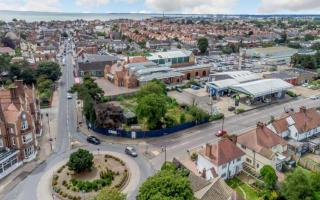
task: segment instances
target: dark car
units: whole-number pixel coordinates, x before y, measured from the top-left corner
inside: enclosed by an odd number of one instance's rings
[[[181,88],[177,87],[176,90],[177,91],[180,93],[184,92],[183,91]]]
[[[137,153],[135,149],[133,147],[130,146],[126,147],[125,152],[125,153],[133,157],[137,157]]]
[[[97,145],[99,145],[101,143],[99,139],[94,136],[88,136],[87,138],[87,142]]]

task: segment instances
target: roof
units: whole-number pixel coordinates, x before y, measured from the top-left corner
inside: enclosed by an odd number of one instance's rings
[[[223,79],[225,80],[213,81],[206,84],[215,86],[220,89],[226,89],[234,85],[236,85],[239,83],[236,80],[232,79]]]
[[[165,59],[175,58],[182,57],[188,57],[193,53],[190,51],[184,50],[180,50],[178,51],[173,51],[161,52],[151,53],[150,56],[147,57],[148,60],[152,60]]]
[[[263,57],[286,57],[291,56],[298,52],[298,50],[296,49],[291,48],[283,46],[278,46],[280,47],[276,47],[258,48],[246,49],[246,53],[250,55],[255,55]]]
[[[228,72],[224,72],[218,73],[212,75],[213,77],[218,76],[223,76],[227,77],[223,79],[230,79],[230,78],[235,80],[239,83],[243,83],[246,82],[260,79],[260,77],[256,74],[249,71],[232,71]]]
[[[272,79],[277,78],[275,79],[289,80],[295,78],[297,78],[297,76],[295,76],[292,74],[287,73],[283,71],[281,72],[275,72],[267,74],[264,74],[263,77],[266,78],[274,78]]]
[[[293,119],[295,123],[296,124],[294,124],[299,133],[304,133],[311,130],[316,128],[320,126],[320,115],[315,108],[311,108],[307,109],[300,109],[300,111],[293,114],[291,116]]]
[[[195,65],[183,67],[176,68],[173,70],[180,72],[192,70],[197,69],[202,69],[209,68],[210,70],[211,65],[207,64],[205,65]]]
[[[293,87],[294,86],[287,82],[280,79],[262,79],[264,80],[259,80],[240,84],[229,87],[234,90],[251,96],[258,97],[262,96],[287,90]]]
[[[0,47],[0,55],[2,53],[6,54],[4,53],[10,53],[15,51],[11,48],[9,47]]]
[[[212,144],[207,144],[205,149],[203,153],[209,158],[212,163],[218,166],[222,165],[238,158],[244,155],[244,152],[239,148],[231,141],[228,139],[223,139],[211,145]],[[211,147],[211,152],[210,150]]]
[[[114,62],[118,60],[118,58],[114,56],[108,55],[91,54],[84,53],[82,58],[82,56],[79,56],[78,59],[78,63],[84,63],[101,62]]]
[[[197,199],[202,200],[241,200],[242,198],[237,195],[235,191],[226,184],[221,178],[217,178],[209,185],[208,185],[201,190],[194,192],[194,195]]]
[[[237,139],[237,143],[238,143],[245,146],[245,147],[250,149],[269,159],[271,159],[273,155],[272,148],[278,145],[286,145],[287,143],[283,138],[273,133],[269,128],[262,124],[261,124],[256,127],[256,128],[238,136]]]

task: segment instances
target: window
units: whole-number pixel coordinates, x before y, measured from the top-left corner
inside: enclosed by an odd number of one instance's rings
[[[246,149],[246,146],[241,144],[241,148],[244,149]]]
[[[4,147],[3,140],[1,137],[0,142],[0,148]]]
[[[226,173],[224,173],[220,176],[223,178],[226,177]]]
[[[222,169],[226,168],[227,165],[225,163],[222,167]]]
[[[11,142],[14,147],[15,145],[15,137],[11,137]]]
[[[237,162],[240,162],[241,160],[241,158],[237,158]]]
[[[246,157],[246,162],[251,164],[252,163],[251,159],[247,158]]]
[[[9,130],[10,134],[14,134],[14,129],[12,128],[10,128],[10,132]]]
[[[256,167],[259,168],[259,164],[256,164]]]
[[[32,135],[32,133],[28,133],[30,134],[24,135],[22,136],[22,140],[23,144],[25,144],[29,143],[33,140]]]
[[[27,120],[26,113],[23,112],[21,116],[22,122],[22,130],[24,130],[28,129],[28,124]]]
[[[25,158],[29,158],[34,152],[34,150],[33,146],[31,146],[29,147],[24,149],[24,152]]]

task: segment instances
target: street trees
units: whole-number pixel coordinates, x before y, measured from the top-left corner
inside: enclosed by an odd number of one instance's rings
[[[137,200],[192,200],[194,199],[192,189],[191,191],[190,183],[187,177],[188,174],[181,170],[177,169],[173,163],[166,162],[159,172],[153,176],[148,178],[142,185],[139,190],[138,197],[137,195]]]
[[[203,37],[201,38],[199,38],[198,41],[198,47],[201,53],[205,53],[207,50],[209,44],[208,43],[208,39]]]
[[[36,73],[37,76],[44,75],[45,75],[54,82],[55,81],[59,79],[62,74],[61,69],[58,63],[50,61],[45,61],[47,62],[42,62],[37,66]]]
[[[96,197],[93,198],[93,200],[124,200],[126,199],[126,195],[121,193],[121,192],[114,188],[110,188],[112,189],[103,189],[98,193]]]
[[[83,149],[79,149],[78,151],[71,154],[69,158],[68,164],[67,164],[70,170],[74,171],[77,173],[79,173],[91,169],[93,165],[93,155],[88,151]]]

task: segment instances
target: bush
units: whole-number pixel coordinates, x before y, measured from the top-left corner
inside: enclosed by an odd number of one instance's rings
[[[289,95],[291,97],[297,97],[297,94],[291,91],[287,91],[287,95]]]
[[[211,116],[210,117],[210,121],[214,121],[219,120],[224,118],[224,114],[222,113],[217,113],[219,114],[215,114]]]
[[[245,112],[245,109],[241,108],[237,108],[235,111],[236,114],[239,114]]]

